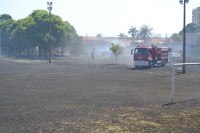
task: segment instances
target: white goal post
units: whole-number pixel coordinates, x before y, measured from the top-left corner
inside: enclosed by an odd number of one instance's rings
[[[199,61],[198,63],[178,63],[172,64],[172,78],[171,85],[172,83],[171,92],[171,103],[175,103],[175,95],[174,97],[175,84],[174,79],[175,81],[175,66],[181,66],[186,65],[184,66],[189,65],[200,65]]]

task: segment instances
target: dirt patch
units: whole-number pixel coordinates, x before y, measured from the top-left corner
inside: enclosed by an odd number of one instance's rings
[[[96,112],[90,111],[88,115],[90,117],[87,119],[80,119],[75,121],[71,121],[63,120],[59,123],[54,123],[46,126],[38,130],[41,132],[84,132],[93,132],[97,133],[106,132],[113,132],[117,133],[128,132],[181,132],[198,132],[200,129],[200,108],[196,106],[190,108],[184,107],[183,109],[179,110],[172,111],[172,107],[149,106],[148,107],[138,108],[129,107],[123,108],[106,108],[100,109]]]

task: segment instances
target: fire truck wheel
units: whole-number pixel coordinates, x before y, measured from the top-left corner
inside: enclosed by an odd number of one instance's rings
[[[155,67],[155,63],[156,62],[152,61],[152,67]]]
[[[167,63],[166,64],[167,61],[164,62],[160,64],[162,65],[160,66],[165,67]]]
[[[165,67],[165,64],[163,63],[162,62],[161,67]]]
[[[140,66],[135,66],[136,69],[140,68],[138,67]]]
[[[149,61],[149,68],[152,68],[153,66],[153,61]]]

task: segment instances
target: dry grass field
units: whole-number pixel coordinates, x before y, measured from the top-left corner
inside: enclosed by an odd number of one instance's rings
[[[94,64],[78,59],[67,58],[60,60],[53,60],[53,64],[47,64],[46,61],[33,61],[5,58],[0,58],[0,133],[11,133],[16,132],[25,133],[29,132],[48,133],[50,132],[55,133],[89,133],[116,133],[149,132],[200,132],[200,73],[195,68],[195,72],[188,68],[187,74],[182,74],[176,75],[175,89],[175,104],[168,104],[171,100],[171,67],[164,67],[148,69],[134,69],[129,65],[116,64],[110,63],[108,60],[104,62],[100,60]]]

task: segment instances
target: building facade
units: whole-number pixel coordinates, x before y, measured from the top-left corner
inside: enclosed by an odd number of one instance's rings
[[[198,8],[192,10],[192,21],[193,23],[200,24],[200,7],[196,7]]]

